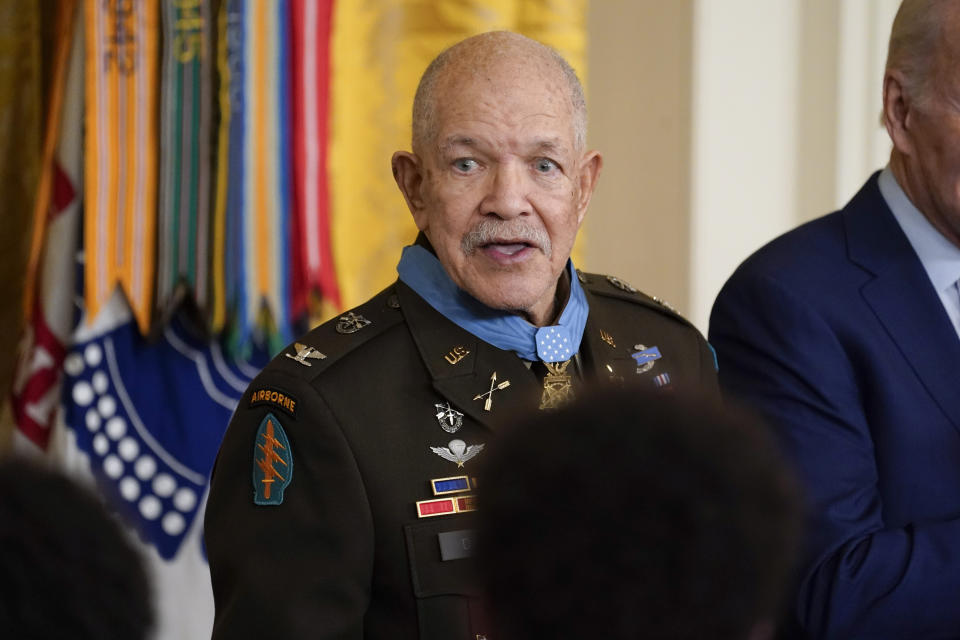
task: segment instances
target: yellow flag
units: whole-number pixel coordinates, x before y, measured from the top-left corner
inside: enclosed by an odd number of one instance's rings
[[[330,168],[333,251],[344,306],[355,306],[394,280],[400,248],[414,240],[417,230],[393,179],[389,165],[393,151],[410,148],[412,100],[420,77],[431,60],[447,47],[471,35],[501,29],[519,32],[559,50],[584,82],[586,0],[440,0],[433,2],[414,2],[410,0],[373,0],[365,2],[339,2],[335,5],[331,59],[332,63]]]

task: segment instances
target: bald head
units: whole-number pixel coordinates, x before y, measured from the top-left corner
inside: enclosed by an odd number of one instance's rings
[[[953,41],[960,14],[960,3],[955,0],[904,0],[896,15],[891,32],[886,67],[887,71],[895,70],[900,73],[905,93],[915,100],[921,102],[927,99],[936,82],[937,75],[941,70],[940,62],[950,57],[943,56],[945,48],[957,46]]]
[[[424,147],[432,142],[437,120],[437,98],[458,84],[489,76],[493,70],[514,69],[517,73],[534,72],[545,78],[557,79],[568,95],[574,131],[574,140],[578,150],[582,150],[586,142],[587,110],[582,86],[573,68],[553,49],[527,37],[507,31],[495,31],[477,35],[462,41],[441,52],[426,69],[417,88],[413,109],[413,152],[419,154]]]

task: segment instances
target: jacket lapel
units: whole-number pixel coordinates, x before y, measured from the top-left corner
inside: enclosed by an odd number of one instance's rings
[[[875,276],[861,289],[863,297],[924,386],[951,423],[960,431],[960,391],[957,387],[960,376],[960,341],[920,261],[880,193],[876,173],[847,206],[843,213],[850,259]]]
[[[620,325],[612,319],[604,317],[602,313],[603,305],[597,304],[595,295],[585,288],[585,291],[590,309],[581,344],[580,353],[584,366],[586,378],[598,381],[606,381],[620,379],[629,380],[635,377],[635,362],[631,356],[634,351],[635,336],[619,335],[615,328]],[[605,341],[604,336],[608,337],[610,342]]]
[[[457,409],[489,428],[498,429],[522,413],[537,408],[540,397],[540,386],[535,376],[514,353],[496,348],[456,325],[434,309],[403,282],[397,281],[397,293],[403,314],[423,362],[430,374],[434,389]],[[489,411],[485,408],[489,397]],[[491,380],[495,372],[496,380]]]

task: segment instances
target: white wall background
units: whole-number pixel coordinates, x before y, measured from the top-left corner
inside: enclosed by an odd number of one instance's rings
[[[689,234],[690,256],[688,316],[705,334],[710,308],[723,283],[746,256],[775,236],[812,217],[843,205],[874,169],[884,166],[890,144],[879,122],[882,75],[890,26],[900,0],[694,0]]]

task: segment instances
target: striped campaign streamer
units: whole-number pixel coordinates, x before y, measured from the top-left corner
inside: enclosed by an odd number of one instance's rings
[[[239,336],[249,336],[249,325],[243,312],[246,308],[246,262],[244,253],[243,230],[245,170],[244,145],[248,105],[246,101],[246,63],[245,0],[227,0],[220,8],[218,65],[221,75],[220,86],[221,122],[218,160],[213,251],[214,261],[214,276],[211,284],[213,296],[213,330],[220,331],[227,329],[230,321],[231,344],[236,344]],[[222,255],[222,262],[218,261],[217,255]]]
[[[217,146],[213,217],[211,231],[210,327],[214,333],[223,332],[227,322],[227,233],[228,181],[230,176],[231,142],[230,135],[235,110],[243,106],[241,101],[232,99],[235,77],[243,74],[236,74],[231,63],[231,53],[236,60],[238,47],[229,45],[236,35],[235,2],[227,1],[221,3],[217,18],[217,70],[219,74],[219,87],[218,100],[220,116],[217,138]],[[232,31],[227,25],[234,25]]]
[[[243,236],[245,307],[239,310],[242,343],[249,339],[248,331],[255,326],[265,331],[275,352],[293,337],[289,321],[289,202],[290,198],[289,169],[289,109],[286,35],[288,27],[289,8],[286,0],[271,2],[248,2],[245,7],[244,24],[244,94],[245,112],[243,151],[244,165]]]
[[[85,298],[88,320],[95,318],[118,284],[125,293],[141,332],[149,331],[152,303],[155,251],[157,175],[157,140],[158,0],[106,0],[85,2],[86,62],[86,123],[84,244],[85,262]]]
[[[294,178],[292,233],[293,272],[292,277],[292,312],[295,318],[311,312],[316,314],[318,299],[339,308],[340,298],[331,251],[327,170],[328,124],[330,80],[330,31],[334,0],[291,0],[292,43],[293,157]]]
[[[199,309],[207,311],[210,219],[210,148],[213,91],[212,84],[212,19],[211,0],[163,0],[162,9],[164,46],[161,81],[161,122],[158,259],[157,270],[157,307],[162,319],[172,314],[183,295],[193,295]]]

